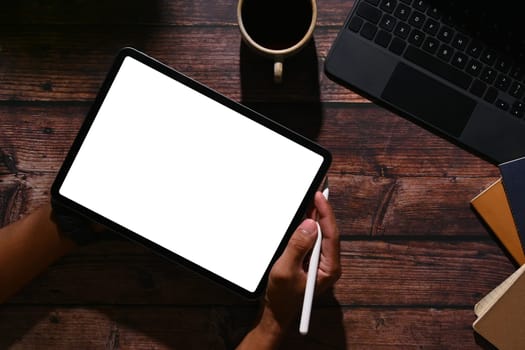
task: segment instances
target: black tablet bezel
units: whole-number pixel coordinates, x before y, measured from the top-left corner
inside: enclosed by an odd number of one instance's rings
[[[146,54],[131,47],[124,47],[117,55],[61,167],[51,187],[51,198],[54,204],[62,206],[103,225],[123,236],[131,240],[139,243],[168,259],[179,263],[205,276],[244,297],[251,299],[259,297],[264,289],[270,268],[283,251],[289,238],[301,220],[308,206],[326,174],[331,163],[331,153],[321,146],[243,105],[194,80]],[[123,62],[126,57],[131,57],[148,66],[212,99],[316,153],[324,159],[320,168],[297,211],[290,225],[256,289],[252,292],[245,289],[165,248],[81,205],[61,195],[59,191],[92,124]]]

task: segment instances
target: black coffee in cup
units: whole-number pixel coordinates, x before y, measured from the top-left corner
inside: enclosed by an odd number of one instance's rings
[[[243,23],[247,33],[257,44],[271,50],[282,50],[291,47],[301,41],[307,33],[312,21],[312,0],[244,0],[241,11]]]

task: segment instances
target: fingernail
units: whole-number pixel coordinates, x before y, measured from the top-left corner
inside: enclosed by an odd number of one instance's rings
[[[304,234],[311,235],[317,232],[317,225],[315,221],[311,219],[306,219],[300,224],[299,228]]]

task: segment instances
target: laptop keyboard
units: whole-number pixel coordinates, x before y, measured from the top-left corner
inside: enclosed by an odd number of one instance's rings
[[[422,68],[431,72],[461,89],[488,102],[518,118],[525,118],[525,104],[522,99],[525,94],[525,85],[522,80],[525,75],[523,66],[515,64],[498,50],[487,46],[468,34],[464,26],[452,24],[451,18],[441,13],[438,8],[423,0],[364,0],[355,2],[357,7],[348,23],[348,29]]]

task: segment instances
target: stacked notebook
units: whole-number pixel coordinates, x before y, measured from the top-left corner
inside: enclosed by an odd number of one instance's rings
[[[524,251],[525,243],[525,157],[503,163],[499,165],[501,177],[472,200],[471,204],[507,250],[517,264],[521,265],[525,263],[525,255]]]
[[[474,310],[477,318],[473,325],[474,330],[498,349],[525,349],[525,255],[524,251],[525,243],[525,157],[503,163],[499,165],[501,177],[471,201],[473,207],[493,232],[515,262],[521,267],[475,305]]]
[[[525,265],[522,266],[476,304],[474,310],[477,318],[473,325],[474,330],[498,349],[503,350],[525,349]]]

